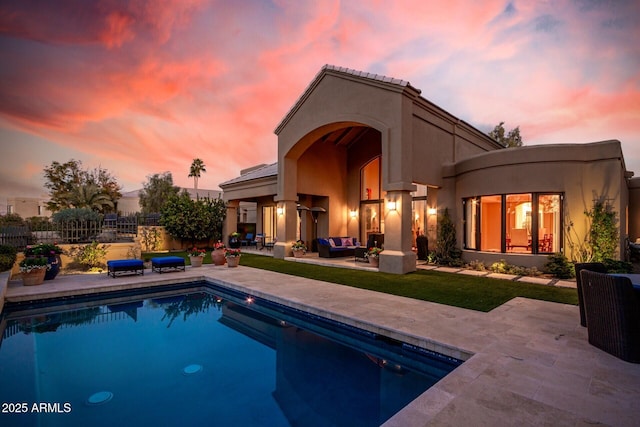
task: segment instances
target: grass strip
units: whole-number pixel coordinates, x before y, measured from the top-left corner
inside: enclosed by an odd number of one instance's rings
[[[258,255],[242,254],[241,265],[302,277],[329,282],[437,303],[486,312],[516,297],[522,297],[560,303],[577,305],[577,293],[575,289],[565,288],[458,274],[420,270],[404,275],[339,268],[287,261]]]

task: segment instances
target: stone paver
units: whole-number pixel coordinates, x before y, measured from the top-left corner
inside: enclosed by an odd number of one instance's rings
[[[10,282],[6,297],[8,301],[136,288],[177,283],[189,280],[210,280],[249,294],[266,298],[398,339],[465,359],[465,363],[420,396],[389,420],[384,426],[467,425],[586,425],[635,426],[640,416],[640,365],[624,362],[588,344],[586,328],[579,326],[578,306],[516,298],[487,313],[474,311],[245,267],[231,268],[206,265],[200,268],[187,268],[186,272],[160,274],[148,273],[141,277],[108,278],[104,276],[60,276],[55,280],[38,287],[24,287],[18,282]]]
[[[547,285],[551,284],[553,280],[548,278],[536,277],[523,276],[518,279],[519,282],[531,283],[536,284]]]

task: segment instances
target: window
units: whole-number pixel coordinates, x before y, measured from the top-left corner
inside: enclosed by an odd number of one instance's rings
[[[361,200],[376,200],[381,199],[380,184],[380,157],[376,157],[364,166],[361,170]]]
[[[479,249],[483,251],[531,254],[560,252],[562,239],[562,216],[561,209],[562,194],[529,193],[517,194],[494,195],[470,198],[463,200],[465,225],[464,232],[464,249]]]
[[[263,225],[264,243],[270,243],[274,241],[276,237],[277,233],[276,224],[277,224],[276,211],[276,206],[263,206]]]
[[[412,234],[413,246],[417,247],[416,239],[418,235],[423,235],[426,233],[427,221],[427,185],[415,184],[417,188],[416,191],[411,193],[412,197]]]
[[[360,241],[366,242],[370,234],[375,233],[384,233],[384,219],[382,215],[382,204],[384,195],[381,189],[381,166],[380,157],[378,156],[366,164],[361,170],[360,177],[360,186],[361,190],[360,195],[360,228],[361,232]]]
[[[497,252],[501,252],[501,196],[484,196],[480,198],[479,208],[480,206],[480,249],[484,251]]]
[[[513,195],[506,195],[506,252],[532,253],[532,194],[515,194]]]
[[[13,214],[14,212],[13,205],[9,205],[11,204],[7,205],[7,214]]]
[[[559,238],[561,230],[561,196],[557,194],[551,194],[547,195],[540,195],[538,198],[538,252],[543,253],[553,253],[561,251],[561,241]]]

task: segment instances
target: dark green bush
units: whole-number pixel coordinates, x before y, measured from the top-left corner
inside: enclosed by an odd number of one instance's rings
[[[80,222],[87,222],[91,221],[100,222],[102,219],[101,215],[89,208],[67,208],[53,214],[52,218],[54,223],[69,222],[73,221]]]
[[[554,253],[547,257],[548,261],[545,265],[545,271],[550,274],[551,274],[560,279],[566,279],[575,277],[575,269],[573,264],[569,262],[565,255],[561,253]]]
[[[622,261],[611,259],[603,259],[603,263],[606,267],[608,273],[633,273],[633,265],[629,262]]]
[[[4,245],[0,245],[0,273],[11,269],[15,263],[17,256],[17,250],[12,246]]]

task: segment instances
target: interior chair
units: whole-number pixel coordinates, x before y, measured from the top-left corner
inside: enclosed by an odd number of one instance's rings
[[[587,326],[587,322],[585,314],[584,302],[582,284],[580,271],[585,270],[594,271],[600,273],[606,273],[607,271],[606,267],[603,263],[597,262],[593,262],[589,263],[575,263],[575,269],[578,297],[580,318],[580,322],[581,326],[585,327]]]
[[[626,277],[616,276],[585,270],[580,272],[582,281],[589,343],[594,346],[625,361],[633,363],[640,363],[640,300],[633,288],[631,280]]]

